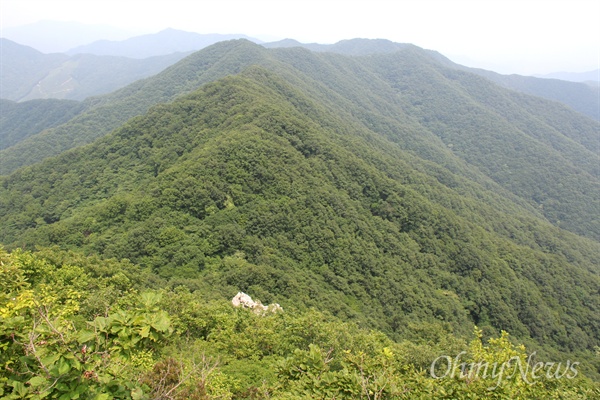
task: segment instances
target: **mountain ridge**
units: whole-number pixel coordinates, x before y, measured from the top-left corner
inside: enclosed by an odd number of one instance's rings
[[[445,56],[434,50],[426,50],[433,57],[443,64],[450,67],[471,72],[485,77],[500,85],[510,89],[566,104],[575,110],[600,122],[600,87],[595,86],[580,82],[573,82],[569,80],[549,79],[539,76],[524,76],[515,74],[507,75],[483,69],[467,67],[453,62]],[[304,43],[291,39],[285,39],[280,41],[262,44],[268,48],[302,47],[316,52],[332,52],[349,55],[371,55],[383,53],[392,53],[408,46],[416,46],[409,44],[402,44],[383,39],[351,39],[328,45],[313,43]],[[591,71],[590,75],[598,72]]]
[[[556,79],[565,81],[582,82],[590,81],[591,82],[596,82],[596,84],[600,84],[600,69],[583,72],[568,72],[564,71],[540,75],[534,75],[537,77],[547,79]]]
[[[246,39],[260,44],[260,41],[241,34],[201,34],[168,28],[156,33],[132,37],[121,41],[113,41],[103,40],[81,46],[76,47],[67,51],[67,55],[86,54],[117,56],[139,59],[158,56],[168,55],[174,53],[187,53],[200,50],[203,48],[221,41],[236,39]]]
[[[32,23],[14,27],[3,27],[2,34],[5,38],[31,47],[43,53],[59,53],[67,51],[70,48],[101,39],[119,40],[132,36],[135,32],[108,25],[96,24],[88,24],[71,21],[42,20]]]
[[[400,340],[411,320],[450,325],[457,334],[465,335],[474,323],[492,330],[507,329],[530,344],[552,351],[588,351],[599,342],[597,285],[599,281],[598,243],[550,225],[547,221],[492,190],[423,159],[356,120],[348,120],[316,101],[285,77],[253,64],[234,76],[225,76],[167,104],[157,105],[97,141],[0,178],[1,242],[11,247],[18,245],[58,246],[117,259],[126,258],[167,278],[205,277],[221,287],[233,285],[270,303],[275,297],[286,307],[289,302],[326,309],[341,317],[381,330]]]
[[[59,100],[55,99],[43,100],[34,100],[23,103],[18,103],[8,100],[0,99],[0,150],[6,148],[10,147],[29,137],[37,134],[45,130],[62,124],[69,120],[82,111],[83,107],[82,103],[70,100]]]
[[[598,234],[597,208],[598,170],[593,145],[597,131],[597,123],[551,103],[502,89],[481,78],[441,65],[431,53],[412,46],[405,47],[400,52],[359,57],[344,56],[333,53],[316,53],[303,49],[267,49],[246,40],[219,43],[189,57],[155,77],[136,83],[90,105],[92,114],[82,114],[75,119],[77,125],[67,125],[45,132],[1,152],[0,166],[12,162],[13,155],[19,149],[17,161],[25,161],[24,151],[47,151],[48,146],[34,143],[42,139],[57,145],[56,135],[60,134],[64,149],[90,142],[156,103],[168,101],[203,84],[227,75],[238,73],[250,65],[260,65],[276,72],[305,90],[307,95],[332,109],[373,130],[418,155],[477,181],[498,184],[540,210],[552,223],[591,237]],[[490,150],[476,146],[481,132],[486,132],[485,140]],[[102,115],[103,124],[91,123],[84,136],[84,120],[92,121]],[[504,146],[501,137],[508,134],[515,145]],[[557,106],[559,111],[546,116],[542,110]],[[555,115],[562,115],[558,128]],[[518,161],[518,169],[509,168]]]
[[[78,100],[83,100],[87,97],[109,93],[135,81],[155,74],[183,58],[188,54],[182,53],[177,53],[165,56],[159,56],[141,60],[112,56],[79,55],[71,56],[62,53],[44,54],[32,48],[1,38],[0,42],[1,84],[0,97],[10,100],[23,101],[48,98]]]

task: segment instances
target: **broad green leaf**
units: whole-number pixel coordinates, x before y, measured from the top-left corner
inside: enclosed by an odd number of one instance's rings
[[[84,330],[83,330],[79,332],[78,339],[79,343],[83,343],[88,342],[94,340],[96,336],[95,332]]]
[[[58,374],[60,375],[64,375],[68,373],[71,369],[71,364],[64,360],[60,360],[58,364]]]
[[[21,382],[17,381],[12,381],[12,383],[10,384],[14,389],[14,390],[19,396],[23,397],[27,394],[28,390],[26,386]]]
[[[105,331],[107,324],[107,318],[100,316],[95,318],[94,323],[97,329],[101,331]]]
[[[153,320],[151,324],[153,328],[160,332],[164,332],[168,330],[170,326],[170,320],[167,314],[163,312],[159,312]]]
[[[50,355],[41,359],[42,364],[48,368],[54,365],[59,358],[60,358],[60,354],[53,354],[51,355]]]
[[[139,333],[141,337],[142,336],[144,338],[148,337],[150,331],[150,327],[151,326],[147,325],[143,327],[142,328]]]
[[[39,376],[35,376],[28,381],[32,388],[40,387],[44,386],[48,384],[48,380],[46,378]]]

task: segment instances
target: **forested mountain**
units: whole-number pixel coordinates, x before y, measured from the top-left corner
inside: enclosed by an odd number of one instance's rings
[[[8,100],[0,99],[0,149],[8,148],[29,137],[45,130],[62,124],[68,121],[83,110],[83,104],[75,101],[50,99],[44,100],[34,100],[22,103],[18,103]]]
[[[485,77],[506,88],[560,102],[569,106],[575,110],[600,122],[600,87],[596,85],[591,85],[578,81],[570,81],[575,78],[559,80],[561,75],[553,76],[555,79],[544,79],[540,77],[521,76],[516,74],[510,75],[504,75],[487,70],[467,67],[454,63],[436,51],[429,51],[430,55],[446,66],[468,71]],[[349,55],[364,55],[396,52],[410,45],[396,43],[382,39],[374,40],[360,39],[344,40],[334,44],[328,45],[313,43],[305,44],[289,38],[281,41],[263,44],[268,48],[279,48],[300,47],[319,52],[331,52]],[[597,71],[593,71],[583,77],[597,76]]]
[[[0,82],[2,82],[0,93],[1,98],[17,101],[48,98],[81,100],[91,96],[109,93],[142,78],[153,75],[185,57],[187,53],[178,53],[141,60],[121,57],[86,55],[44,54],[27,46],[23,46],[5,39],[0,39]]]
[[[0,153],[5,176],[0,177],[0,242],[13,254],[0,253],[0,268],[9,279],[2,283],[0,338],[8,344],[1,363],[24,363],[10,374],[12,394],[49,386],[55,392],[110,390],[114,396],[144,398],[138,393],[161,389],[152,385],[185,371],[199,380],[194,393],[230,393],[228,398],[294,398],[359,398],[380,389],[384,398],[554,397],[585,398],[598,393],[589,382],[551,381],[528,386],[517,376],[496,392],[488,391],[489,381],[434,380],[419,372],[444,352],[462,350],[471,339],[470,356],[501,360],[526,354],[508,340],[504,330],[544,360],[578,360],[582,373],[597,379],[600,373],[596,350],[600,343],[600,193],[597,139],[599,123],[557,103],[505,89],[480,76],[445,65],[434,53],[406,44],[394,52],[371,52],[360,42],[355,56],[293,48],[268,49],[245,40],[218,43],[190,56],[162,72],[109,95],[87,100],[72,121],[21,141]],[[261,316],[225,305],[240,290],[268,303],[281,303],[285,313]],[[195,362],[189,349],[222,359],[226,365],[216,375]],[[42,333],[32,345],[23,345],[31,325]],[[163,290],[163,301],[158,294],[138,294],[146,289]],[[40,253],[22,253],[16,248],[40,249]],[[174,328],[179,339],[167,339]],[[487,351],[480,343],[491,337]]]
[[[279,48],[302,47],[315,52],[329,52],[350,55],[365,55],[383,53],[392,53],[414,45],[396,43],[386,39],[355,39],[343,40],[333,44],[302,43],[292,39],[285,39],[277,42],[264,43],[263,46],[267,48]]]
[[[597,141],[598,123],[557,104],[503,89],[478,76],[445,66],[433,53],[408,45],[398,52],[355,57],[326,53],[314,53],[300,48],[268,50],[247,41],[222,42],[194,54],[156,76],[133,84],[112,94],[88,103],[89,109],[68,123],[35,136],[1,152],[0,171],[6,173],[21,165],[31,163],[74,146],[91,142],[135,115],[143,113],[153,104],[169,101],[206,83],[256,64],[286,76],[308,95],[326,105],[335,113],[343,111],[370,129],[384,135],[405,149],[479,182],[495,182],[530,204],[555,225],[596,239],[600,231],[598,204],[600,190],[598,182]]]
[[[502,86],[522,92],[560,102],[569,106],[573,109],[600,122],[600,86],[596,85],[592,85],[582,82],[571,82],[564,80],[540,78],[516,75],[503,75],[490,71],[478,69],[468,69],[472,72],[485,77]]]
[[[0,97],[5,99],[18,100],[27,95],[38,82],[46,76],[52,70],[59,67],[64,62],[70,58],[66,55],[62,54],[44,54],[30,47],[24,46],[0,37]]]
[[[256,42],[258,40],[250,38],[245,35],[227,34],[201,34],[192,32],[188,32],[169,28],[154,34],[150,34],[137,36],[121,41],[113,41],[105,40],[97,41],[87,45],[79,46],[68,51],[68,55],[85,54],[116,56],[140,59],[176,53],[183,53],[196,51],[221,41],[244,38]]]

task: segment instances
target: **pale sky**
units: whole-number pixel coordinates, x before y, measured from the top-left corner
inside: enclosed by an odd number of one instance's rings
[[[583,72],[600,68],[600,0],[395,0],[344,0],[278,0],[207,0],[0,0],[0,26],[2,30],[43,20],[74,21],[90,24],[105,24],[139,33],[155,33],[167,27],[201,33],[239,33],[267,41],[285,38],[292,38],[302,42],[332,43],[344,39],[357,38],[383,38],[435,50],[462,64],[490,69],[503,73],[533,74],[564,71]]]

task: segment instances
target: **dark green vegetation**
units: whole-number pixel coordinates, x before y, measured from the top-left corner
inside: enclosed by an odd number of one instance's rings
[[[82,104],[75,101],[47,99],[49,100],[34,100],[22,103],[18,103],[8,100],[0,99],[0,149],[8,148],[30,136],[35,135],[45,130],[62,124],[71,119],[80,112],[83,108]]]
[[[71,122],[44,134],[46,139],[94,141],[0,178],[0,241],[9,249],[55,246],[91,256],[89,263],[116,263],[105,259],[129,260],[117,268],[144,270],[138,288],[184,287],[198,299],[229,299],[242,290],[267,303],[276,302],[293,311],[284,317],[244,320],[235,329],[266,330],[275,336],[286,329],[276,318],[327,320],[315,329],[351,330],[350,336],[366,335],[364,328],[377,329],[388,336],[351,348],[351,355],[367,346],[374,368],[401,379],[400,368],[414,368],[400,384],[426,392],[436,382],[424,377],[415,384],[419,371],[444,352],[453,353],[471,339],[474,323],[482,329],[486,338],[505,330],[546,361],[579,360],[582,372],[596,379],[600,371],[594,348],[600,345],[599,208],[597,122],[557,104],[498,87],[486,79],[442,65],[427,52],[409,45],[395,53],[355,57],[296,49],[265,49],[244,40],[218,44],[187,58],[153,78],[136,83],[96,102]],[[307,356],[315,366],[314,377],[330,372],[356,396],[359,368],[348,366],[353,362],[338,353],[330,369],[320,363],[330,347],[339,351],[343,345],[312,338],[303,341],[292,336],[275,354],[295,360],[279,377],[284,383]],[[300,373],[280,394],[320,386]],[[239,315],[222,304],[196,318],[206,323],[217,315]],[[230,361],[241,336],[224,343],[219,357]],[[385,354],[384,347],[406,359],[387,371]],[[311,307],[333,314],[336,318],[310,315]],[[106,136],[106,130],[146,110]],[[193,339],[207,340],[212,336],[204,332],[190,334]],[[267,359],[263,377],[276,372]],[[529,396],[515,391],[501,394],[508,397]],[[566,385],[542,390],[570,390]],[[79,323],[96,318],[92,311]],[[171,316],[181,311],[162,307]],[[162,354],[178,354],[174,347]],[[35,143],[36,136],[20,143]]]
[[[7,173],[20,166],[36,162],[48,156],[97,139],[136,115],[144,113],[151,105],[169,101],[206,83],[257,64],[277,73],[335,114],[358,123],[364,128],[384,136],[404,149],[480,183],[490,184],[490,178],[540,211],[553,224],[595,239],[600,235],[600,184],[598,178],[598,123],[555,103],[500,88],[486,80],[465,72],[446,67],[431,53],[409,45],[394,53],[357,57],[350,57],[327,53],[317,54],[298,48],[268,50],[246,41],[232,41],[212,46],[185,59],[156,76],[133,84],[108,96],[87,102],[87,110],[69,122],[0,152],[0,173]]]
[[[98,56],[87,54],[68,56],[64,54],[44,54],[32,48],[18,44],[0,37],[0,64],[2,88],[1,93],[1,98],[17,101],[23,101],[35,99],[62,99],[81,100],[91,96],[108,93],[142,78],[153,75],[183,58],[186,53],[178,53],[141,60],[122,57],[108,56]]]

